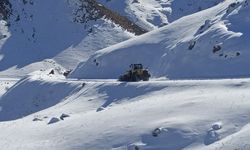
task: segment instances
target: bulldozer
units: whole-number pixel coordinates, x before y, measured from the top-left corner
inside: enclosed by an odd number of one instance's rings
[[[124,74],[120,76],[118,80],[120,81],[133,82],[142,81],[140,80],[144,81],[148,81],[151,75],[150,74],[148,70],[143,68],[143,65],[141,64],[131,64],[130,66],[130,70],[129,70]]]

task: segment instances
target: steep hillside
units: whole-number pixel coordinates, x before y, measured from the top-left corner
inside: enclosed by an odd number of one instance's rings
[[[216,5],[223,0],[203,1],[172,1],[160,0],[162,1],[148,0],[143,1],[139,0],[111,1],[98,0],[94,1],[90,0],[46,1],[38,1],[26,0],[22,1],[8,0],[0,1],[0,14],[2,19],[0,25],[0,76],[24,76],[29,73],[36,70],[44,70],[50,68],[57,68],[74,69],[80,62],[85,63],[96,51],[124,41],[133,37],[155,29],[159,27],[170,23],[182,17]]]
[[[16,75],[23,76],[32,71],[57,67],[71,69],[75,68],[78,63],[87,60],[95,51],[134,37],[134,33],[127,32],[125,28],[121,27],[110,20],[103,18],[104,14],[101,13],[86,0],[77,0],[63,1],[59,0],[53,1],[48,0],[40,1],[25,0],[21,1],[10,0],[5,3],[1,1],[0,6],[4,21],[2,19],[0,26],[0,40],[0,53],[1,57],[0,64],[0,75],[3,76]]]
[[[99,51],[85,64],[79,65],[77,69],[72,73],[71,77],[76,78],[116,78],[126,70],[131,63],[142,63],[149,69],[154,77],[167,77],[171,79],[190,78],[225,78],[249,76],[250,75],[250,71],[247,67],[250,63],[249,59],[250,55],[248,48],[249,46],[249,31],[246,27],[250,25],[249,17],[250,11],[249,0],[228,0],[214,7],[186,17],[184,17],[166,26],[154,31],[136,38],[129,40]]]
[[[110,8],[129,18],[141,26],[148,30],[152,30],[170,23],[184,16],[186,16],[200,11],[214,6],[223,1],[225,0],[97,0],[100,2],[109,8]]]

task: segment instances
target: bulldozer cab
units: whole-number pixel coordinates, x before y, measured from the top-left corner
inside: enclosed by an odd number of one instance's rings
[[[131,64],[130,67],[132,70],[136,70],[143,69],[143,68],[142,64]]]

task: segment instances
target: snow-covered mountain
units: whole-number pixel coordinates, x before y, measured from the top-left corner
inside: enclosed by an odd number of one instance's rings
[[[171,79],[190,78],[223,78],[250,76],[250,71],[247,67],[250,63],[249,59],[250,55],[248,48],[249,46],[248,42],[250,38],[248,29],[246,27],[250,25],[249,18],[250,10],[249,1],[238,1],[236,2],[228,0],[211,8],[180,19],[166,26],[141,36],[129,40],[96,52],[95,56],[88,60],[88,62],[81,65],[73,72],[72,77],[75,78],[116,78],[126,70],[131,63],[142,63],[149,69],[154,77],[166,77]],[[95,65],[97,61],[99,65]]]
[[[129,18],[135,22],[139,25],[145,28],[145,29],[152,30],[170,23],[184,16],[186,16],[214,6],[223,1],[224,0],[98,0],[99,2],[112,9]]]
[[[57,0],[53,1],[49,0],[40,1],[26,0],[22,1],[10,0],[11,11],[3,18],[7,21],[2,21],[1,26],[1,34],[3,38],[1,38],[1,46],[0,50],[1,54],[0,69],[2,75],[18,74],[21,76],[36,70],[57,67],[72,69],[80,62],[85,61],[97,50],[101,49],[128,39],[134,37],[133,33],[129,33],[125,29],[114,23],[110,20],[104,19],[92,5],[89,1],[81,0]],[[6,4],[6,9],[10,9]]]
[[[2,21],[0,26],[1,28],[0,55],[1,53],[0,76],[8,76],[13,74],[17,74],[23,76],[33,71],[41,69],[46,69],[54,67],[73,69],[77,66],[79,62],[86,62],[89,57],[96,51],[134,37],[133,33],[128,33],[127,31],[131,32],[131,24],[139,25],[132,28],[137,33],[135,28],[139,28],[139,34],[141,31],[150,31],[162,26],[170,23],[182,17],[193,13],[213,6],[220,2],[220,0],[206,1],[169,1],[165,0],[157,1],[153,0],[137,1],[132,0],[118,1],[107,1],[101,0],[97,1],[85,0],[61,0],[51,1],[17,0],[5,0],[0,3],[2,18],[6,21]],[[125,20],[118,15],[126,17]]]
[[[250,88],[249,51],[250,0],[78,0],[1,0],[0,5],[0,105],[0,149],[13,150],[19,149],[24,150],[122,150],[249,150],[250,110],[249,92]],[[117,81],[118,76],[124,73],[132,63],[141,63],[148,69],[152,76],[148,82],[123,82]],[[74,69],[68,77],[64,76],[65,70]]]

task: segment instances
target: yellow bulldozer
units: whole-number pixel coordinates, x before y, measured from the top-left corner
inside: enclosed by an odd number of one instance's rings
[[[130,70],[129,70],[124,74],[119,77],[119,81],[133,82],[142,81],[140,80],[147,81],[148,81],[151,76],[148,70],[143,68],[143,65],[141,64],[131,64],[130,66]]]

